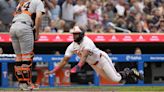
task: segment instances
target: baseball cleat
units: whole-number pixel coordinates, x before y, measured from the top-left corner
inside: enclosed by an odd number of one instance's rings
[[[20,83],[19,86],[19,90],[24,91],[30,91],[30,89],[28,87],[27,83]]]
[[[136,76],[138,79],[143,80],[144,80],[144,75],[137,71],[136,68],[132,68],[131,70],[134,76]]]
[[[39,85],[37,84],[30,84],[28,87],[28,89],[33,90],[39,89]]]

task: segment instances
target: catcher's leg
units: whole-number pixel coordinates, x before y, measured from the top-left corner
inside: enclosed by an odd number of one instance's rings
[[[20,79],[22,78],[21,71],[20,71],[16,68],[21,68],[22,63],[22,59],[21,54],[16,54],[16,56],[15,61],[16,61],[14,65],[15,75],[15,76],[20,84],[21,80]]]
[[[33,52],[29,52],[31,53],[23,54],[22,55],[22,62],[24,62],[26,63],[21,66],[26,67],[28,67],[28,70],[30,71],[26,72],[25,76],[29,76],[27,77],[28,79],[28,84],[31,84],[32,72],[32,68],[31,70],[32,66],[32,63],[34,55]]]
[[[31,52],[26,54],[21,54],[21,60],[23,61],[17,62],[15,64],[15,68],[14,66],[15,70],[15,74],[17,79],[18,79],[19,83],[19,87],[23,90],[32,90],[27,87],[31,84],[32,71],[31,71],[33,56],[33,52]]]
[[[32,62],[15,62],[15,66],[14,67],[15,71],[15,75],[19,82],[22,83],[27,83],[28,84],[31,80],[30,81],[31,75],[31,69],[30,69],[32,64],[30,63]]]
[[[12,44],[14,51],[16,55],[15,61],[16,61],[14,66],[15,74],[16,77],[19,83],[19,88],[22,90],[28,90],[26,81],[25,81],[23,76],[24,76],[22,72],[24,70],[21,70],[22,68],[21,69],[22,65],[22,60],[21,47],[20,42],[17,36],[16,35],[17,31],[16,33],[17,30],[10,30],[10,32],[12,40]]]
[[[19,82],[19,86],[21,90],[30,90],[28,87],[28,86],[31,81],[31,68],[32,62],[25,62],[21,61],[23,62],[15,62],[15,66],[14,67],[15,71],[15,75],[17,79]]]
[[[30,62],[30,66],[29,69],[30,67],[28,74],[27,73],[28,76],[28,80],[29,78],[28,84],[29,86],[27,87],[31,90],[40,88],[39,87],[39,85],[35,84],[33,84],[31,79],[32,77],[32,65],[34,54],[33,52],[29,52],[31,53],[23,54],[22,55],[22,61],[25,62]]]
[[[31,86],[32,84],[31,77],[32,79],[32,70],[31,70],[33,58],[34,56],[33,50],[34,44],[34,38],[32,28],[28,26],[24,25],[25,27],[26,28],[28,29],[20,31],[24,33],[21,33],[25,35],[21,35],[20,33],[20,40],[19,38],[21,50],[22,56],[22,62],[30,62],[31,64],[31,65],[30,69],[28,73],[30,74],[28,74],[29,76],[29,80],[28,85]]]

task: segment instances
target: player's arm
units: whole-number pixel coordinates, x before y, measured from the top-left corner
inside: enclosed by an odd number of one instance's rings
[[[46,74],[50,74],[54,73],[65,66],[71,57],[73,53],[72,51],[73,47],[71,46],[74,44],[72,44],[68,46],[65,53],[64,58],[59,62],[58,66],[57,66],[52,70],[45,73]]]
[[[36,10],[35,13],[36,11],[36,17],[34,21],[35,23],[34,22],[35,26],[34,29],[35,27],[35,40],[38,40],[39,38],[39,29],[41,24],[42,16],[45,12],[45,10],[44,5],[42,1],[36,0],[37,4],[36,2],[36,8],[35,6]]]
[[[79,62],[76,66],[71,69],[71,73],[75,73],[78,72],[85,63],[88,56],[90,52],[89,50],[85,49],[82,51],[82,55]]]
[[[85,49],[82,51],[82,55],[79,63],[77,64],[80,65],[82,67],[84,65],[87,58],[89,54],[89,50]]]
[[[38,40],[39,36],[39,28],[41,24],[42,12],[41,11],[37,11],[36,13],[35,26],[35,40]]]
[[[65,57],[59,62],[58,66],[57,66],[52,70],[47,73],[50,74],[54,73],[65,66],[69,60],[71,58],[67,56],[63,56]]]

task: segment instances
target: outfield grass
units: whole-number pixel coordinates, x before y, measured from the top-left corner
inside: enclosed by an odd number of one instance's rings
[[[83,91],[88,92],[92,91],[93,92],[93,91],[96,92],[101,92],[105,91],[114,92],[164,92],[164,87],[162,86],[75,86],[77,87],[72,86],[70,87],[61,87],[45,88],[41,88],[37,91],[42,91],[46,92],[47,91],[62,91],[67,92],[65,91],[70,92]],[[0,88],[0,92],[7,91],[11,91],[15,92],[16,91],[18,92],[18,89],[16,88]]]

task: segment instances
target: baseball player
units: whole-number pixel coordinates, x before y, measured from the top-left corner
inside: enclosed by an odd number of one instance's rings
[[[16,55],[14,70],[15,68],[15,75],[19,82],[19,86],[21,90],[30,90],[34,88],[34,86],[32,86],[31,79],[32,75],[31,71],[32,63],[34,55],[33,51],[34,41],[37,40],[38,40],[40,23],[41,23],[41,19],[42,15],[45,11],[43,2],[40,0],[19,0],[19,3],[16,9],[10,30],[10,35],[12,40],[12,44],[14,51]],[[35,32],[34,34],[34,30],[35,28]],[[34,17],[35,15],[35,19]],[[35,38],[34,36],[35,34]],[[35,20],[32,20],[33,19]]]
[[[112,61],[105,52],[97,48],[91,39],[86,36],[85,37],[84,31],[85,31],[84,29],[77,26],[75,26],[72,31],[73,36],[74,40],[67,48],[63,59],[61,61],[58,66],[57,66],[51,71],[45,72],[45,74],[51,74],[55,72],[64,66],[69,60],[73,54],[77,54],[80,58],[80,60],[78,64],[71,69],[71,73],[75,73],[79,71],[85,63],[86,62],[101,76],[107,79],[111,80],[115,82],[121,83],[125,82],[127,78],[141,79],[142,81],[143,77],[144,76],[135,69],[131,69],[127,68],[122,71],[118,73],[115,69],[112,63]]]

